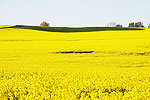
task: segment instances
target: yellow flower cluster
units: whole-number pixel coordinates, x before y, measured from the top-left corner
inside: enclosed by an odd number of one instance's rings
[[[150,29],[143,30],[133,31],[110,31],[90,32],[68,33],[49,32],[39,31],[24,29],[13,29],[8,28],[4,29],[0,29],[0,100],[150,100],[150,51]],[[94,51],[90,53],[86,53],[85,51]]]

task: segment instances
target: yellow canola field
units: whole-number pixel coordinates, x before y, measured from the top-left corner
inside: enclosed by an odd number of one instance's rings
[[[32,30],[24,29],[13,29],[10,28],[6,29],[0,29],[0,100],[150,100],[150,29],[143,30],[137,31],[108,31],[90,32],[70,33],[48,32]],[[94,51],[91,53],[82,53],[86,51]]]
[[[15,26],[16,25],[0,25],[0,28],[3,28]]]

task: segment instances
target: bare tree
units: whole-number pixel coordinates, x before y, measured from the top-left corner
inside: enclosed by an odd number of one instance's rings
[[[108,23],[107,26],[108,27],[116,27],[116,23],[114,22],[110,22],[112,23]]]

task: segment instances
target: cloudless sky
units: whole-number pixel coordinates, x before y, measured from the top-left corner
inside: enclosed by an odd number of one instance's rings
[[[49,22],[51,27],[52,26],[68,26],[72,27],[85,26],[105,26],[110,22],[115,22],[124,26],[128,26],[128,22],[133,22],[142,21],[146,27],[150,22],[150,0],[0,0],[0,25],[39,25],[43,21]]]

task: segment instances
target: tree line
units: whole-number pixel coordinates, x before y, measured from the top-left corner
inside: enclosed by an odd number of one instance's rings
[[[129,23],[128,27],[145,27],[143,23],[141,22],[133,22]],[[110,22],[112,23],[108,23],[107,26],[108,27],[123,27],[123,25],[119,24],[114,23],[116,22]],[[148,26],[150,29],[150,24]]]
[[[142,22],[132,22],[130,23],[129,23],[128,27],[145,27]],[[108,23],[107,26],[108,27],[123,27],[123,25],[119,24],[114,23],[116,22],[110,22],[112,23]],[[40,25],[41,26],[49,27],[51,25],[48,23],[43,21]],[[148,26],[150,29],[150,24]]]

